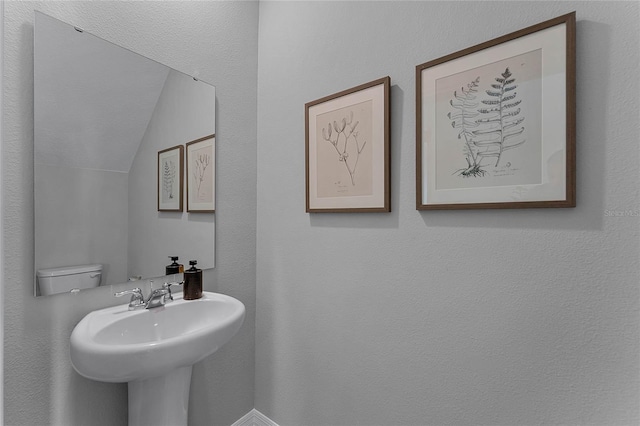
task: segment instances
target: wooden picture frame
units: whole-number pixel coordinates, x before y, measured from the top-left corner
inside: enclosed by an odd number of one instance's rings
[[[567,14],[416,66],[416,206],[417,210],[514,208],[575,207],[575,163],[575,12]]]
[[[157,175],[157,210],[163,212],[183,212],[183,165],[184,149],[182,145],[178,145],[158,152]]]
[[[322,98],[305,104],[305,127],[306,213],[364,212],[390,212],[390,77],[387,76]]]
[[[215,133],[186,143],[187,201],[187,212],[192,212],[211,213],[215,212]]]

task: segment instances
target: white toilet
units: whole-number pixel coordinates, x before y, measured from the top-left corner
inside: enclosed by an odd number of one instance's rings
[[[44,296],[53,294],[69,292],[75,289],[85,289],[98,287],[100,283],[102,274],[102,264],[85,265],[71,266],[43,269],[37,270],[37,278],[40,291],[40,294]]]

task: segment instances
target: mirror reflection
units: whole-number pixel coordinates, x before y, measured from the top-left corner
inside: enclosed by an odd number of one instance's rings
[[[36,11],[34,30],[34,117],[35,295],[44,295],[165,275],[165,267],[173,262],[168,256],[178,256],[180,264],[188,264],[189,260],[197,260],[201,269],[214,267],[214,215],[211,208],[200,211],[160,211],[158,198],[163,196],[158,153],[177,146],[186,147],[188,143],[200,140],[215,141],[215,87],[111,43],[42,13]],[[182,196],[186,201],[186,161],[181,169],[184,186]],[[213,143],[211,169],[215,175],[215,143]]]

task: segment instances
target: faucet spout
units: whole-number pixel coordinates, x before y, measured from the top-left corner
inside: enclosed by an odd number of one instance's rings
[[[145,304],[145,309],[150,309],[166,305],[167,300],[166,296],[171,294],[167,288],[159,288],[161,289],[156,289],[151,292],[148,299]]]

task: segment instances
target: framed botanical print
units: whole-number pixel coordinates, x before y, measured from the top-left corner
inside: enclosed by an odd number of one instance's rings
[[[182,190],[183,186],[183,146],[179,145],[158,152],[157,185],[157,210],[165,212],[183,212],[183,194]]]
[[[385,77],[305,104],[306,178],[306,211],[311,213],[322,212],[390,212],[390,194],[389,190],[390,172],[389,146],[390,140],[390,77]]]
[[[416,204],[418,210],[450,209],[557,207],[575,207],[575,16],[573,12],[416,66]]]
[[[187,212],[203,212],[210,213],[215,212],[215,133],[190,142],[186,143],[187,183]]]

